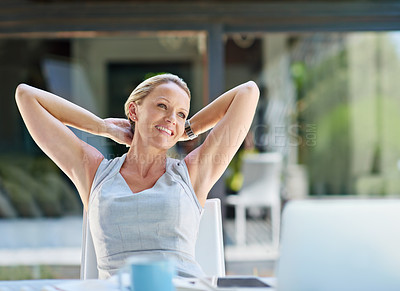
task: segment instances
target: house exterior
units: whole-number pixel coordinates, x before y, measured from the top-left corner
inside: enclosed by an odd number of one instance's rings
[[[176,72],[186,79],[193,92],[192,114],[227,89],[249,79],[255,80],[262,89],[262,97],[253,128],[253,144],[258,150],[281,151],[286,157],[285,187],[282,193],[283,197],[311,194],[371,194],[388,195],[400,192],[396,162],[400,160],[399,141],[392,135],[397,119],[390,119],[389,108],[396,108],[399,99],[396,81],[392,77],[399,67],[394,46],[387,45],[385,33],[400,31],[400,5],[395,1],[139,1],[111,1],[16,0],[0,2],[0,135],[0,152],[3,165],[9,165],[9,157],[29,156],[34,166],[38,157],[45,159],[28,135],[18,114],[13,97],[16,86],[23,81],[52,91],[81,105],[101,116],[123,116],[122,104],[134,85],[148,73],[167,71]],[[103,140],[77,132],[80,137],[97,146],[106,154],[117,155],[123,150]],[[47,210],[30,210],[25,216],[49,215],[56,216],[69,211],[77,211],[74,205]],[[213,191],[215,197],[232,189],[232,168]],[[4,200],[9,201],[8,194],[19,181],[2,174],[0,182]],[[373,55],[376,60],[363,68],[369,75],[364,79],[357,68]],[[298,64],[305,66],[314,79],[302,82],[301,68]],[[333,68],[330,74],[311,66],[324,63]],[[38,163],[49,173],[54,172],[54,165],[47,161]],[[181,154],[197,144],[186,144],[177,148],[175,154]],[[365,117],[358,107],[360,96],[369,113]],[[59,185],[60,196],[69,195],[70,187]],[[0,211],[1,216],[20,215],[22,210],[12,212]],[[344,122],[335,134],[337,119]],[[336,81],[335,90],[331,90],[330,80]],[[371,130],[365,128],[365,120],[371,121],[368,126]],[[323,97],[327,95],[332,102],[325,102]],[[341,102],[336,96],[346,96]],[[290,165],[304,165],[299,169]],[[315,87],[316,82],[325,88]],[[338,112],[329,109],[338,107]],[[381,100],[377,96],[388,96]]]

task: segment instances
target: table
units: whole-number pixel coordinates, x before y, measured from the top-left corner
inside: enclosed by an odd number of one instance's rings
[[[92,290],[97,291],[118,291],[118,285],[115,281],[111,280],[96,280],[98,279],[84,280],[71,279],[63,280],[53,280],[47,279],[45,280],[31,280],[9,281],[0,281],[0,291],[63,291],[61,290],[70,291],[88,291]],[[273,286],[277,283],[275,278],[260,278],[265,282]],[[210,289],[206,288],[193,288],[193,291],[209,291]],[[177,286],[176,291],[188,291],[189,289]],[[275,291],[275,288],[262,289],[264,290]],[[262,290],[260,289],[247,289],[250,290]],[[246,289],[241,289],[239,290],[243,291]],[[59,288],[54,288],[57,286]]]
[[[0,291],[60,291],[64,290],[69,291],[91,291],[89,290],[98,291],[118,291],[118,284],[114,282],[107,280],[99,280],[95,279],[89,280],[79,280],[32,280],[10,281],[0,281]]]
[[[65,283],[68,282],[77,282],[80,280],[53,280],[47,279],[45,280],[30,280],[8,281],[0,281],[0,291],[36,291],[36,290],[40,291],[46,286],[52,286]]]

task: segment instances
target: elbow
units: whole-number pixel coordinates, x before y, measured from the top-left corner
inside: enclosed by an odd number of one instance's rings
[[[22,83],[18,85],[15,92],[15,98],[17,103],[23,98],[28,95],[29,90],[30,86],[26,84]]]
[[[258,85],[253,81],[249,81],[242,85],[244,85],[244,90],[246,90],[247,95],[250,96],[251,96],[258,101],[260,95],[260,91]]]
[[[16,99],[18,99],[20,96],[25,95],[26,90],[27,92],[27,86],[29,86],[23,83],[22,83],[18,85],[16,89],[15,94]]]
[[[249,81],[246,83],[246,87],[251,90],[254,91],[259,94],[259,88],[257,84],[253,81]]]

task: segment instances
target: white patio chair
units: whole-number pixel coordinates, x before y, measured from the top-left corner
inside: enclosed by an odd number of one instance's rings
[[[196,243],[195,258],[208,276],[225,276],[224,248],[223,243],[222,218],[221,213],[221,203],[218,198],[207,199],[204,209],[200,224],[198,239]],[[98,278],[97,261],[86,213],[84,210],[83,219],[83,234],[82,247],[81,270],[81,279],[93,279]]]
[[[279,236],[281,208],[280,192],[282,165],[282,155],[279,153],[263,153],[259,154],[249,154],[244,157],[242,167],[242,172],[244,179],[242,188],[237,195],[228,195],[226,199],[226,204],[235,206],[235,226],[236,244],[242,246],[246,244],[246,209],[251,208],[271,208],[271,214],[272,246],[277,248],[279,244]]]

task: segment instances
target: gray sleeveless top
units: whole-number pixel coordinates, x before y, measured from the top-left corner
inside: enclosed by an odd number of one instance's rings
[[[133,193],[119,171],[127,155],[110,160],[103,159],[95,175],[90,194],[88,212],[89,224],[97,258],[99,277],[103,279],[115,274],[124,264],[126,259],[131,256],[151,255],[174,260],[178,276],[195,277],[204,276],[203,271],[194,258],[195,252],[195,246],[202,210],[191,184],[187,167],[184,161],[167,158],[166,171],[157,181],[153,187],[137,193]]]

